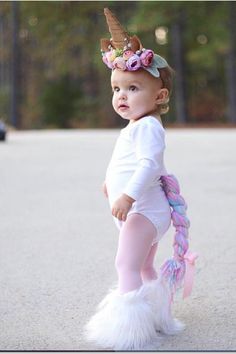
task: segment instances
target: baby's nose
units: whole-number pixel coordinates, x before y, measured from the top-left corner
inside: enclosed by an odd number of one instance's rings
[[[119,99],[123,100],[127,99],[127,95],[126,95],[125,91],[120,91],[119,94]]]

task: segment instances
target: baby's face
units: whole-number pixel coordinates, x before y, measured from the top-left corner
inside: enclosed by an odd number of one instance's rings
[[[112,103],[114,109],[122,118],[130,120],[136,120],[146,115],[157,115],[157,99],[161,90],[162,86],[162,80],[152,77],[149,73],[142,69],[134,72],[124,71],[119,69],[115,69],[112,73],[111,78],[111,84],[113,92],[113,96]]]

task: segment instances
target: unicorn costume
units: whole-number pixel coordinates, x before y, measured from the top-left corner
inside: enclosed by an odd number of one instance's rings
[[[139,213],[147,217],[154,225],[157,231],[156,242],[162,237],[169,227],[171,219],[176,230],[174,238],[174,255],[162,265],[158,275],[158,279],[145,283],[138,289],[122,294],[116,289],[112,289],[99,305],[95,314],[85,326],[85,333],[87,340],[91,341],[104,348],[119,350],[135,350],[156,349],[157,337],[157,332],[168,334],[175,334],[185,326],[171,316],[171,304],[176,289],[184,283],[184,297],[190,295],[192,284],[193,265],[197,255],[188,252],[188,235],[189,221],[186,215],[186,203],[181,195],[177,179],[172,175],[168,175],[164,164],[163,155],[165,147],[165,131],[157,119],[151,116],[146,116],[133,123],[131,122],[122,130],[115,147],[106,175],[106,181],[110,205],[124,192],[135,200],[128,214]],[[162,69],[168,67],[166,60],[149,49],[145,49],[137,36],[129,37],[116,18],[108,9],[104,9],[107,22],[112,39],[101,39],[101,46],[103,62],[111,69],[117,68],[121,70],[135,71],[141,68],[147,71],[156,78],[161,77]],[[115,218],[116,225],[120,228],[123,224]]]
[[[170,206],[161,185],[161,176],[168,175],[164,163],[163,155],[165,147],[165,132],[162,126],[158,120],[151,116],[147,116],[133,123],[130,122],[121,132],[116,144],[113,154],[106,173],[106,184],[111,207],[115,201],[123,192],[136,200],[128,214],[137,213],[141,214],[148,218],[156,227],[157,233],[154,243],[160,240],[170,226],[171,219]],[[123,222],[114,217],[114,221],[120,230]],[[145,144],[142,140],[145,135]]]

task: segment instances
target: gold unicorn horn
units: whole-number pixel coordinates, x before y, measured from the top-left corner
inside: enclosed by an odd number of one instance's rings
[[[104,8],[104,12],[110,33],[112,38],[110,42],[111,42],[112,46],[117,49],[123,49],[123,48],[127,43],[129,41],[129,37],[127,32],[124,30],[122,26],[119,22],[115,16],[108,8]]]

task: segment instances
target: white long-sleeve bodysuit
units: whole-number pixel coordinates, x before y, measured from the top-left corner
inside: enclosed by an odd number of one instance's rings
[[[116,143],[106,174],[106,184],[110,206],[124,193],[136,200],[127,214],[137,213],[141,214],[148,218],[154,225],[157,231],[156,237],[153,243],[158,242],[170,226],[171,216],[169,203],[161,186],[160,177],[167,174],[163,157],[165,146],[165,131],[160,122],[154,117],[150,116],[146,116],[134,122],[130,122],[126,127],[122,129]],[[114,221],[120,230],[123,222],[114,217]]]

